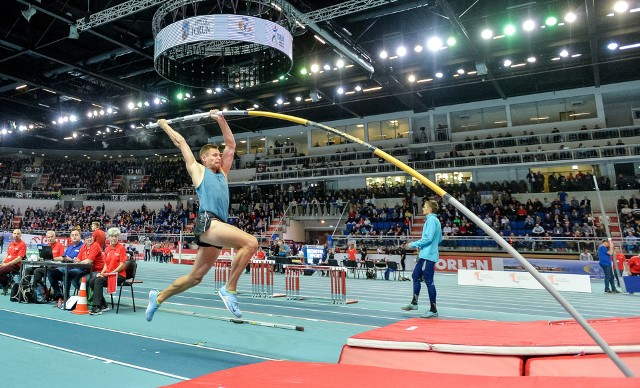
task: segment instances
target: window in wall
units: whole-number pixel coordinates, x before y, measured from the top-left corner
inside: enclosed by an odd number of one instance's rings
[[[566,113],[565,104],[565,99],[553,99],[555,100],[541,101],[537,102],[537,113],[542,122],[558,122],[563,120],[563,115],[567,114]]]
[[[469,110],[454,112],[450,113],[452,130],[455,132],[471,131],[483,129],[482,110],[479,109],[475,110]]]
[[[246,153],[246,145],[248,141],[247,139],[243,139],[236,142],[238,143],[236,147],[236,153],[240,156],[245,155]]]
[[[395,119],[372,122],[368,123],[369,141],[375,142],[376,141],[398,139],[407,137],[409,134],[409,121],[406,117],[401,119]]]
[[[539,117],[538,116],[537,107],[535,102],[528,103],[518,104],[511,105],[511,117],[513,126],[517,126],[526,125],[536,124],[541,122]]]
[[[263,137],[254,137],[247,139],[250,143],[250,153],[253,154],[265,153],[265,143],[266,139]]]
[[[594,95],[584,95],[582,96],[578,96],[565,99],[566,103],[567,117],[572,120],[576,120],[596,118],[597,116],[597,110]]]
[[[572,120],[578,120],[598,117],[597,114],[594,95],[579,96],[520,104],[515,104],[511,106],[511,115],[513,126],[526,125],[542,123],[549,123]]]
[[[368,141],[370,142],[374,142],[382,140],[384,140],[382,136],[381,123],[378,121],[374,122],[370,122],[367,124],[368,136]]]
[[[365,139],[365,135],[364,131],[365,129],[365,125],[363,124],[351,124],[353,125],[349,125],[345,126],[345,128],[344,132],[354,137],[364,141]],[[341,144],[348,142],[345,139],[341,138]]]
[[[389,187],[404,187],[406,180],[406,176],[389,176],[385,177],[380,177],[366,178],[366,186],[368,189],[375,188],[379,188],[384,186]]]
[[[327,131],[319,129],[312,129],[312,147],[319,147],[328,146],[347,143],[347,141],[342,137]],[[348,127],[342,126],[333,127],[342,132],[346,132]]]
[[[433,118],[434,122],[434,129],[437,128],[448,128],[448,124],[447,115],[446,113],[443,113],[439,114],[434,114]]]
[[[484,129],[493,128],[502,128],[508,126],[507,117],[506,106],[497,106],[499,107],[486,108],[482,109],[483,127]]]
[[[454,172],[450,173],[436,173],[435,178],[437,183],[452,184],[458,184],[465,183],[473,181],[473,176],[472,172]]]

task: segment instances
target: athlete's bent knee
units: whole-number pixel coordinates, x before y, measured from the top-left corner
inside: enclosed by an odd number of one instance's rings
[[[258,247],[258,243],[257,239],[253,236],[250,236],[245,246],[246,248],[252,252],[253,252],[257,251]]]

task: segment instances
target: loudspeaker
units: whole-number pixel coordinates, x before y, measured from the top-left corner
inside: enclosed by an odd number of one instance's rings
[[[312,90],[309,95],[312,101],[314,102],[318,102],[322,98],[319,91],[317,90]]]
[[[487,67],[485,62],[477,62],[476,61],[475,66],[477,73],[477,75],[486,75],[487,73]]]

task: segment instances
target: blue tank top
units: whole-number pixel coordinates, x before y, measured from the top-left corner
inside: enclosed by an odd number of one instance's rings
[[[202,183],[195,189],[199,199],[199,212],[203,212],[208,211],[213,213],[221,219],[226,222],[228,218],[229,200],[229,190],[227,181],[225,176],[222,172],[214,173],[206,167]]]

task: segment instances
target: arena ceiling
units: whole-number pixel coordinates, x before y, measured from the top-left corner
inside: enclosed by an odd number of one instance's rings
[[[246,109],[255,106],[262,110],[277,111],[321,122],[398,111],[425,112],[440,106],[636,80],[640,77],[640,2],[629,0],[627,9],[614,11],[614,0],[561,1],[444,0],[424,1],[400,0],[362,0],[342,1],[278,0],[249,2],[236,0],[182,1],[182,6],[171,12],[160,27],[195,15],[245,13],[282,20],[281,9],[288,10],[293,41],[293,65],[283,79],[240,88],[213,84],[206,88],[187,88],[160,76],[154,67],[153,15],[167,1],[137,0],[3,0],[0,22],[0,147],[31,149],[131,149],[171,147],[162,136],[139,127],[160,117],[175,117],[212,109]],[[233,120],[232,127],[236,133],[280,127],[282,122],[255,118]],[[108,13],[119,6],[123,11],[116,17]],[[493,30],[486,40],[481,35],[484,29]],[[575,15],[575,21],[564,20],[569,11]],[[257,59],[245,56],[237,61],[251,62]],[[531,19],[530,31],[525,31],[524,22]],[[312,64],[319,64],[318,73],[311,72]],[[346,66],[338,68],[337,60],[342,58]],[[397,52],[402,45],[407,53]],[[187,57],[184,62],[198,62]],[[385,49],[387,58],[379,56]]]

